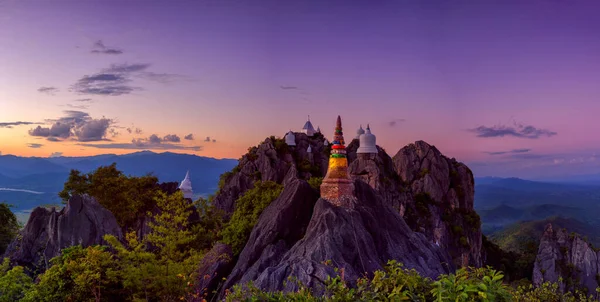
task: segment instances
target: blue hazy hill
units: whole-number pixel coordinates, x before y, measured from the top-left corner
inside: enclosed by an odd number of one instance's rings
[[[150,174],[158,177],[160,182],[180,182],[189,169],[195,195],[210,195],[217,189],[219,176],[237,165],[237,159],[218,159],[193,155],[167,152],[163,153],[157,153],[146,151],[133,153],[122,155],[109,154],[85,157],[56,157],[52,158],[22,157],[10,155],[0,156],[0,201],[6,201],[14,206],[13,211],[29,210],[39,205],[60,203],[57,193],[61,190],[71,169],[76,169],[85,173],[93,171],[99,167],[116,163],[118,169],[128,175],[139,176]]]

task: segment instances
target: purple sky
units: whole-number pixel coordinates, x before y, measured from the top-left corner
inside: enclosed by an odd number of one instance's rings
[[[380,144],[393,156],[400,147],[420,139],[438,147],[445,154],[468,164],[478,176],[515,176],[524,177],[600,173],[600,104],[600,1],[482,1],[374,1],[246,1],[102,1],[0,0],[0,153],[30,156],[67,155],[72,156],[105,153],[127,153],[142,149],[191,153],[205,156],[238,158],[247,148],[272,134],[282,136],[288,129],[299,131],[307,116],[330,137],[337,115],[342,114],[346,135],[351,137],[358,125],[369,123]],[[183,138],[193,133],[193,140]]]

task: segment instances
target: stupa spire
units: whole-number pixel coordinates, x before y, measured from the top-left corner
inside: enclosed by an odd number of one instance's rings
[[[339,115],[337,118],[333,141],[332,142],[332,148],[329,161],[329,165],[327,173],[322,182],[320,189],[321,193],[321,197],[338,206],[352,207],[354,203],[354,185],[348,174],[348,163],[346,155],[345,143],[343,134],[341,118]]]

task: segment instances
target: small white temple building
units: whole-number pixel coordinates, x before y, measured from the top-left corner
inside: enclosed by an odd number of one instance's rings
[[[376,154],[378,153],[376,145],[376,136],[371,133],[370,127],[368,124],[363,134],[362,133],[359,137],[359,148],[357,149],[357,153],[359,154],[363,153],[364,154]]]
[[[285,136],[285,143],[289,146],[296,146],[295,140],[295,136],[293,132],[290,130]]]
[[[303,127],[302,130],[302,132],[306,134],[307,136],[311,137],[317,132],[313,126],[310,120],[310,116],[309,116],[307,121]]]
[[[191,181],[189,177],[189,172],[188,170],[184,179],[181,183],[179,187],[179,189],[183,192],[184,196],[184,198],[192,199],[193,197],[193,193]]]

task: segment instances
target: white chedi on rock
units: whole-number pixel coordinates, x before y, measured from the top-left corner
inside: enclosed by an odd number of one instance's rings
[[[360,136],[365,133],[364,129],[363,129],[361,124],[358,130],[357,129],[357,134],[355,138],[356,139],[360,139]]]
[[[295,136],[293,132],[290,130],[285,136],[285,143],[289,146],[296,146],[295,140]]]
[[[184,179],[181,183],[179,187],[179,189],[183,192],[184,196],[184,198],[187,198],[192,199],[193,193],[191,181],[189,177],[189,172],[188,170]]]
[[[378,153],[376,145],[376,136],[372,134],[369,125],[367,125],[367,127],[365,131],[365,133],[361,134],[359,138],[359,148],[357,149],[357,153],[377,154]]]

